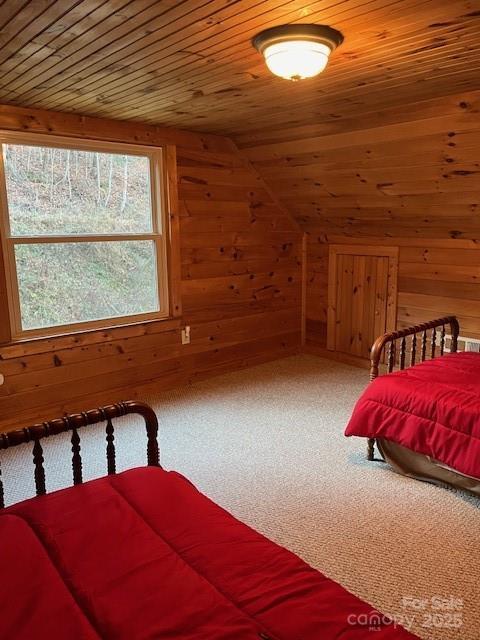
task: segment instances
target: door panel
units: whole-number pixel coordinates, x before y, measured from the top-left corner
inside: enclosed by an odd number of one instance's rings
[[[332,245],[330,249],[329,278],[328,345],[330,349],[362,358],[368,358],[372,344],[379,335],[394,329],[396,309],[396,277],[398,262],[398,252],[396,248]]]
[[[347,296],[337,296],[337,316],[344,318],[342,323],[337,322],[335,325],[336,339],[336,343],[338,350],[344,351],[349,350],[350,342],[350,333],[349,328],[351,324],[352,309]],[[345,255],[339,255],[339,259],[337,265],[337,291],[351,291],[353,283],[353,256]]]

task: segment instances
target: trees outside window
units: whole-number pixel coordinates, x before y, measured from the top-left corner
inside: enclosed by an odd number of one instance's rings
[[[3,140],[3,164],[0,185],[3,195],[2,235],[7,273],[12,334],[16,337],[57,333],[70,329],[106,326],[168,315],[165,235],[163,231],[163,189],[162,150],[103,143],[82,143],[56,139],[54,143],[13,137]]]

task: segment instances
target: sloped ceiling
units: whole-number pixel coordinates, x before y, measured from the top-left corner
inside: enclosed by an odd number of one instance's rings
[[[423,101],[404,106],[366,113],[360,118],[324,125],[322,133],[316,132],[308,135],[304,128],[285,130],[281,140],[246,147],[242,150],[278,197],[305,230],[334,241],[336,236],[397,238],[403,237],[480,240],[480,90]]]
[[[326,167],[305,157],[295,164],[292,156],[323,153],[339,172],[341,164],[350,160],[345,133],[409,120],[409,104],[422,102],[422,108],[413,107],[417,119],[456,113],[465,132],[479,110],[472,92],[480,88],[480,0],[321,0],[314,2],[291,0],[108,0],[64,0],[40,2],[19,0],[0,4],[0,103],[134,120],[232,136],[295,215],[307,226],[318,216],[325,216],[325,201],[348,195],[355,206],[357,191],[367,187],[389,194],[386,176],[361,177],[339,174],[329,183],[317,179]],[[293,84],[272,76],[249,41],[262,28],[290,22],[326,23],[342,31],[346,41],[333,55],[327,71],[315,79]],[[430,124],[431,135],[448,135],[447,122]],[[389,129],[390,141],[404,135],[416,138],[414,130]],[[438,98],[457,95],[445,103]],[[369,142],[365,133],[362,144]]]

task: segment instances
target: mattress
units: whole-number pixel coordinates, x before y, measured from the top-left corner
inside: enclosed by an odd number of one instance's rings
[[[465,352],[445,355],[404,370],[378,377],[367,388],[357,403],[345,432],[346,436],[360,436],[387,440],[429,457],[466,476],[480,479],[480,354]]]
[[[3,510],[0,516],[1,553],[0,558],[0,597],[4,605],[0,619],[0,637],[12,640],[77,640],[160,640],[263,640],[405,639],[415,637],[387,621],[372,629],[369,624],[379,618],[371,607],[303,562],[298,557],[244,525],[200,493],[180,474],[152,467],[131,470],[26,501]]]

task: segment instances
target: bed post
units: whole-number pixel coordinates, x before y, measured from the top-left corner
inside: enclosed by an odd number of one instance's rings
[[[371,349],[371,356],[370,379],[371,382],[377,378],[379,374],[379,367],[386,341],[384,341],[385,336],[381,336],[376,340]],[[367,458],[370,462],[374,460],[375,443],[375,438],[368,438],[367,443]]]
[[[368,461],[372,461],[376,458],[374,458],[375,444],[375,438],[368,438],[367,441],[367,459]]]
[[[459,326],[459,323],[456,317],[452,316],[450,319],[451,339],[450,352],[454,353],[457,352],[458,348]]]

